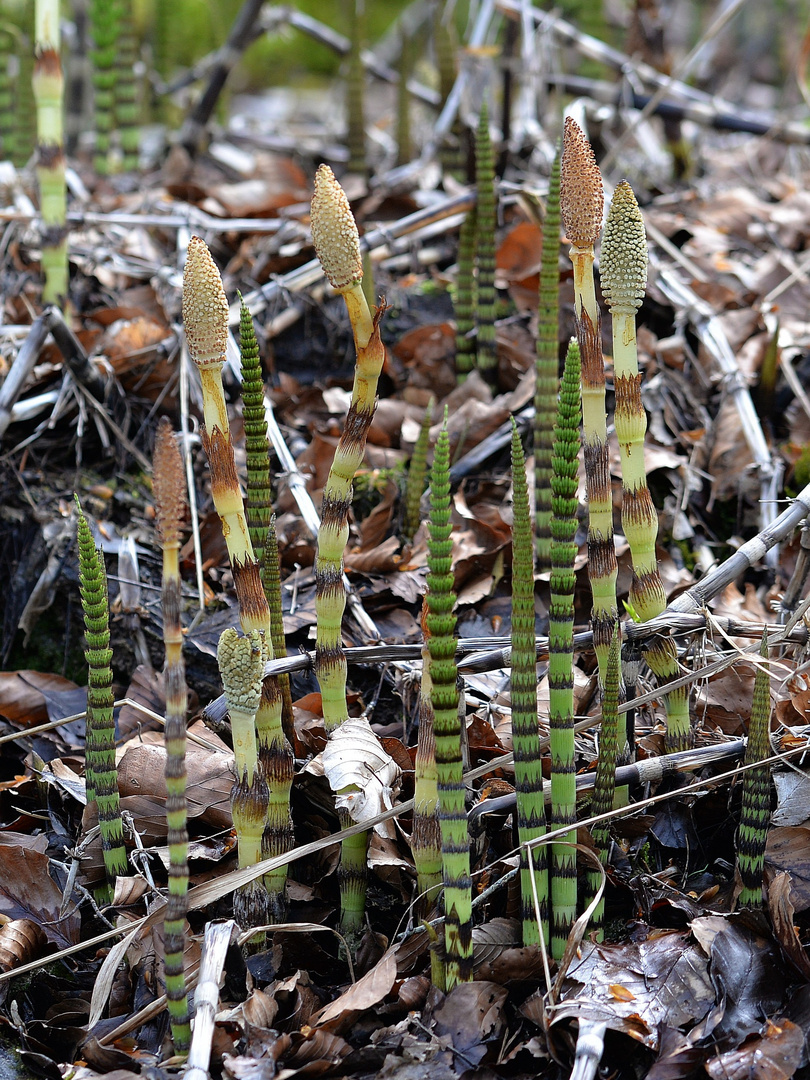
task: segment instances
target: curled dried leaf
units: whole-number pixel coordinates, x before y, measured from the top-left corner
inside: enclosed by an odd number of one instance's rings
[[[337,794],[336,806],[347,810],[354,821],[361,822],[393,807],[394,788],[399,779],[400,769],[384,748],[366,720],[362,718],[349,718],[332,734],[321,756],[322,767],[330,785]],[[384,824],[374,827],[382,836],[387,835]]]
[[[38,959],[44,954],[47,946],[47,938],[38,925],[30,919],[12,920],[0,928],[0,972],[9,972],[22,965]]]

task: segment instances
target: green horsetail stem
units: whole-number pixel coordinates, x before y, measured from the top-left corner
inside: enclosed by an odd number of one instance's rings
[[[584,456],[589,515],[588,548],[588,568],[593,597],[592,622],[594,646],[599,666],[600,682],[604,684],[610,643],[618,616],[616,593],[617,566],[613,536],[613,510],[605,404],[605,375],[601,341],[599,309],[596,300],[593,271],[594,244],[600,233],[604,200],[602,179],[591,147],[574,120],[568,116],[565,121],[561,167],[561,215],[569,242],[574,278],[577,335],[581,356],[581,374]]]
[[[247,477],[245,511],[248,529],[255,557],[260,566],[262,583],[270,614],[270,629],[273,654],[275,659],[287,656],[282,612],[281,581],[272,497],[268,433],[264,402],[264,387],[258,343],[250,311],[240,298],[240,347],[244,428],[245,432]],[[287,673],[277,676],[282,699],[282,726],[287,739],[292,743],[293,729],[293,716],[290,677]]]
[[[184,969],[185,922],[187,910],[188,871],[188,842],[186,788],[186,730],[187,692],[182,651],[181,584],[179,565],[182,525],[186,512],[185,478],[182,458],[167,417],[163,417],[158,427],[153,460],[153,487],[156,509],[156,521],[161,543],[163,561],[161,595],[165,654],[164,685],[165,691],[166,801],[169,859],[168,894],[164,925],[166,991],[174,1049],[179,1054],[186,1054],[190,1045],[190,1016]]]
[[[136,72],[138,57],[137,43],[134,29],[131,3],[125,2],[121,7],[119,14],[118,50],[116,60],[117,74],[114,89],[114,102],[115,124],[119,134],[123,169],[129,171],[137,169],[139,164],[138,91],[136,80]]]
[[[127,857],[124,845],[115,759],[114,699],[112,689],[112,678],[107,578],[102,558],[76,494],[78,555],[81,603],[84,616],[86,645],[85,656],[88,666],[88,684],[86,718],[86,743],[87,803],[96,802],[107,883],[106,890],[100,890],[102,899],[108,903],[114,891],[116,876],[127,874]]]
[[[328,166],[322,164],[317,171],[311,209],[312,238],[323,269],[332,286],[344,296],[353,332],[357,356],[350,407],[324,489],[315,565],[317,634],[316,645],[316,673],[320,684],[325,728],[329,736],[348,718],[346,695],[347,665],[342,643],[341,626],[346,600],[343,578],[343,557],[349,534],[349,511],[351,506],[354,476],[363,458],[368,431],[375,413],[377,386],[385,355],[379,329],[383,306],[372,316],[362,289],[362,264],[357,227],[345,194]],[[361,927],[365,910],[367,833],[343,841],[340,870],[342,928],[354,934]]]
[[[614,807],[615,773],[617,762],[621,657],[620,638],[617,626],[611,641],[602,704],[602,718],[600,728],[599,753],[590,812],[591,817],[609,813]],[[609,824],[605,821],[594,824],[590,829],[603,866],[607,866],[610,842]],[[603,941],[604,895],[593,912],[590,927],[597,935],[597,940]],[[599,871],[589,871],[587,878],[588,894],[586,900],[596,895],[602,880]]]
[[[477,280],[475,274],[475,262],[477,227],[477,214],[476,207],[472,207],[466,215],[460,229],[455,299],[456,343],[456,370],[458,379],[462,380],[474,368],[476,345],[473,335],[476,325],[477,297]]]
[[[461,749],[461,735],[458,702],[455,626],[452,557],[452,533],[449,470],[449,442],[445,420],[435,447],[431,479],[427,588],[427,640],[430,658],[431,699],[434,717],[435,746],[440,814],[445,913],[446,990],[472,979],[471,879],[469,846]]]
[[[489,127],[488,109],[485,101],[481,108],[476,137],[476,184],[477,198],[476,221],[477,306],[476,318],[477,332],[475,341],[476,365],[482,376],[490,383],[497,383],[496,319],[497,297],[495,286],[496,222],[495,165]]]
[[[570,825],[572,829],[563,842],[552,845],[550,884],[552,916],[551,925],[551,949],[554,959],[561,959],[570,929],[576,916],[577,894],[576,853],[570,845],[576,841],[576,796],[573,679],[573,638],[576,541],[577,478],[580,437],[580,349],[573,339],[568,347],[560,390],[558,418],[555,426],[551,484],[552,493],[550,605],[549,614],[549,656],[551,787],[551,828],[556,829]]]
[[[407,542],[412,541],[421,521],[420,509],[421,499],[424,492],[432,415],[435,399],[431,397],[424,414],[419,434],[413,450],[408,472],[404,502],[405,506],[402,529],[402,537]]]
[[[433,42],[437,71],[440,103],[439,110],[443,109],[455,84],[457,76],[457,51],[452,20],[452,9],[437,4],[434,8],[433,25]],[[450,132],[443,137],[439,149],[439,159],[443,171],[462,183],[466,181],[466,165],[462,125],[457,111]]]
[[[559,381],[559,262],[560,240],[560,153],[559,148],[552,163],[542,229],[542,249],[539,294],[538,331],[536,365],[535,410],[533,433],[533,449],[535,461],[535,498],[536,510],[537,566],[542,571],[550,569],[551,539],[551,481],[554,428],[557,411],[557,396]]]
[[[511,705],[518,837],[521,848],[522,937],[524,945],[548,943],[548,876],[544,847],[535,848],[534,876],[541,917],[541,926],[537,922],[532,884],[532,870],[524,844],[543,835],[546,830],[541,751],[538,721],[534,578],[531,516],[524,454],[517,426],[513,417],[511,455],[513,490],[513,549],[511,635]]]
[[[770,804],[770,765],[761,765],[744,772],[742,782],[743,788],[737,849],[737,865],[742,883],[738,904],[740,908],[763,906],[763,874],[768,827],[771,815]],[[770,757],[770,678],[767,666],[768,654],[767,629],[763,634],[760,649],[761,662],[756,671],[750,724],[744,764],[749,767]]]
[[[427,642],[428,634],[426,625],[427,603],[426,597],[423,601],[422,616],[424,639],[422,650],[422,674],[419,703],[419,727],[415,769],[413,825],[411,848],[417,872],[417,888],[420,896],[419,909],[424,916],[435,905],[442,882],[442,850],[435,737],[430,670],[430,654]]]
[[[256,714],[262,698],[262,679],[267,650],[263,635],[255,628],[241,638],[235,629],[229,627],[220,636],[217,652],[217,661],[227,701],[232,731],[236,780],[231,797],[232,816],[238,844],[238,868],[251,866],[262,859],[264,850],[263,842],[270,797],[269,788],[259,767],[256,734]],[[264,882],[256,879],[234,893],[234,917],[243,928],[260,924],[256,919],[266,907],[268,900]]]
[[[397,153],[397,165],[404,165],[411,161],[413,156],[411,128],[410,101],[408,83],[413,65],[413,51],[411,37],[403,31],[400,35],[400,50],[397,89],[396,133]]]
[[[644,299],[647,271],[647,246],[643,219],[630,185],[623,180],[615,190],[610,206],[601,249],[600,270],[603,292],[612,317],[615,393],[615,424],[621,459],[623,493],[622,504],[622,525],[630,548],[633,570],[629,601],[640,619],[646,621],[662,613],[666,606],[666,595],[658,568],[656,553],[658,516],[648,487],[644,459],[644,445],[647,423],[641,396],[636,337],[636,312]],[[666,695],[667,726],[666,745],[668,751],[686,750],[691,740],[688,689],[681,688]],[[661,682],[674,680],[680,674],[676,646],[670,638],[660,638],[646,653],[647,664]],[[625,733],[622,729],[619,733],[621,753]]]
[[[272,659],[271,615],[261,581],[261,573],[252,548],[237,474],[221,374],[226,355],[228,327],[228,306],[219,273],[205,243],[199,237],[191,237],[184,271],[183,315],[189,352],[200,372],[203,394],[204,425],[201,438],[209,461],[213,502],[221,521],[232,570],[243,630],[262,632],[268,655]],[[257,787],[254,798],[268,809],[262,852],[263,857],[279,856],[290,850],[294,841],[288,801],[294,770],[292,751],[284,735],[281,720],[281,694],[276,679],[269,678],[263,682],[261,700],[255,718],[257,742],[263,765],[260,771],[252,760],[248,771],[251,782]],[[260,889],[253,884],[238,907],[246,928],[270,921],[283,921],[286,914],[286,866],[281,866],[266,876],[267,897],[260,899]],[[269,784],[269,794],[258,789]],[[250,904],[256,902],[256,910],[251,915]]]
[[[347,63],[346,96],[347,120],[347,146],[349,153],[348,169],[350,173],[365,175],[368,170],[366,151],[366,141],[364,111],[365,85],[365,73],[362,57],[362,51],[365,45],[365,0],[349,0],[349,51]]]
[[[32,85],[37,111],[37,175],[40,192],[40,209],[43,228],[41,260],[44,278],[42,305],[64,303],[68,290],[68,256],[67,245],[65,161],[63,143],[64,82],[60,57],[59,0],[35,0],[35,60]]]
[[[91,36],[93,41],[91,56],[93,70],[95,143],[94,164],[99,175],[106,175],[109,170],[109,155],[112,131],[115,125],[115,90],[118,76],[117,65],[119,46],[119,19],[122,6],[118,0],[91,0],[89,11]]]

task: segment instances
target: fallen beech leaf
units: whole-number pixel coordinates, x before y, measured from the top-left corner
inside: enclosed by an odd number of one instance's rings
[[[335,1021],[339,1021],[337,1029],[346,1021],[347,1017],[379,1004],[390,993],[396,979],[397,973],[396,950],[390,947],[373,968],[335,1000],[313,1015],[311,1022],[313,1026],[320,1027],[329,1023],[332,1030],[336,1030]]]
[[[494,983],[482,981],[458,984],[434,1013],[435,1027],[438,1035],[450,1035],[454,1049],[463,1055],[464,1064],[480,1062],[487,1052],[486,1042],[497,1041],[503,1032],[505,1021],[503,1009],[507,996],[507,989]]]
[[[81,919],[77,909],[71,905],[64,917],[59,917],[63,895],[49,874],[49,860],[46,855],[29,848],[20,848],[0,845],[0,912],[15,920],[29,919],[41,927],[48,939],[63,948],[76,943],[79,939]]]
[[[45,953],[47,946],[47,938],[39,925],[29,919],[19,919],[9,922],[0,929],[0,972],[8,972],[21,965],[37,959]]]
[[[619,984],[609,984],[608,988],[610,992],[617,1001],[635,1001],[635,995],[625,987]]]
[[[763,1036],[746,1043],[739,1049],[711,1058],[703,1064],[712,1080],[790,1080],[801,1063],[804,1055],[805,1036],[799,1027],[788,1020],[780,1020],[775,1023],[768,1021]]]

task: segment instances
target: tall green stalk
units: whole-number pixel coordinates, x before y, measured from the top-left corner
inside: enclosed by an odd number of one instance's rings
[[[743,773],[743,789],[737,845],[737,865],[743,887],[738,900],[739,908],[761,908],[763,901],[763,878],[766,842],[771,813],[770,800],[771,790],[769,765],[760,765]],[[768,645],[767,628],[763,633],[760,649],[761,665],[756,669],[750,725],[744,764],[752,767],[770,756],[770,679],[767,666]]]
[[[411,130],[410,103],[408,83],[413,65],[413,43],[404,31],[400,36],[399,78],[397,85],[397,126],[396,131],[397,153],[397,165],[404,165],[411,161],[413,154]]]
[[[35,60],[32,85],[37,111],[37,174],[40,192],[40,207],[43,226],[42,247],[42,264],[44,279],[42,304],[62,304],[66,298],[68,290],[68,253],[67,248],[63,102],[64,84],[60,56],[59,0],[35,0]]]
[[[362,51],[365,45],[365,0],[347,0],[349,8],[349,35],[350,47],[348,59],[346,92],[347,96],[347,145],[349,152],[348,172],[365,175],[368,170],[366,151],[366,142],[364,109],[365,87],[365,72],[362,59]]]
[[[551,484],[554,426],[557,413],[557,396],[559,380],[559,261],[560,239],[560,165],[561,155],[558,148],[551,169],[542,232],[542,250],[539,295],[538,330],[536,369],[534,436],[537,566],[542,571],[550,569],[551,543]]]
[[[524,454],[517,426],[513,418],[511,457],[513,486],[513,548],[511,638],[511,702],[518,838],[521,845],[543,835],[546,830],[541,751],[538,722],[534,579],[531,516]],[[526,848],[521,847],[522,932],[524,945],[548,942],[548,878],[545,846],[534,848],[534,877],[542,924],[537,923],[531,872]]]
[[[417,886],[420,897],[419,909],[424,915],[435,905],[442,882],[442,849],[436,755],[435,728],[432,701],[432,685],[430,671],[430,656],[426,629],[427,598],[423,600],[422,619],[425,638],[422,649],[422,673],[419,704],[419,729],[415,768],[413,827],[411,842],[412,853],[417,872]]]
[[[106,175],[109,170],[109,155],[111,143],[111,135],[115,125],[115,90],[117,78],[117,67],[119,27],[121,8],[120,0],[91,0],[89,12],[91,33],[94,47],[91,53],[93,68],[95,140],[94,165],[99,174]]]
[[[187,692],[182,651],[181,600],[181,582],[179,568],[182,523],[186,513],[185,480],[183,462],[168,419],[163,417],[158,427],[153,460],[153,485],[156,508],[156,519],[163,555],[161,595],[165,652],[164,684],[166,701],[165,726],[166,763],[165,768],[169,863],[168,895],[164,926],[166,992],[175,1053],[186,1055],[190,1045],[190,1013],[184,970],[184,957],[188,880],[188,847],[186,781],[186,730]]]
[[[420,524],[420,504],[425,485],[432,413],[435,399],[431,397],[423,417],[419,435],[415,444],[409,467],[404,502],[405,506],[402,529],[402,537],[407,543],[412,540]]]
[[[551,950],[556,960],[562,957],[570,928],[576,916],[577,888],[575,850],[569,845],[576,842],[576,798],[573,681],[574,562],[576,555],[577,459],[580,442],[580,349],[572,339],[568,347],[560,390],[558,417],[555,432],[552,479],[552,532],[549,626],[550,749],[551,757],[551,828],[556,829],[570,825],[572,829],[561,842],[552,845],[550,885],[552,907]]]
[[[78,496],[74,496],[77,513],[77,532],[81,603],[84,616],[86,645],[85,656],[88,666],[88,685],[86,719],[86,742],[87,802],[95,801],[97,805],[107,886],[101,893],[106,903],[111,899],[117,875],[127,875],[127,857],[124,845],[115,759],[114,697],[112,691],[112,679],[107,578],[103,562],[80,504]]]
[[[495,287],[496,221],[495,164],[489,128],[488,108],[485,101],[481,108],[476,137],[476,181],[477,199],[476,222],[477,306],[477,333],[475,347],[477,368],[487,381],[493,384],[497,382],[496,319],[497,296]]]
[[[367,436],[374,415],[378,380],[385,355],[379,328],[382,307],[372,316],[362,288],[362,264],[357,227],[345,194],[327,165],[321,165],[316,175],[311,214],[313,240],[319,260],[332,286],[344,296],[353,331],[357,356],[350,408],[324,488],[315,568],[317,633],[316,670],[321,690],[323,713],[327,735],[335,731],[348,717],[346,697],[347,664],[342,643],[341,626],[346,600],[343,578],[343,557],[349,534],[348,514],[351,506],[354,477],[364,455]],[[343,841],[339,875],[341,890],[341,926],[352,935],[360,930],[365,909],[367,833]]]
[[[460,740],[461,736],[458,703],[455,626],[452,557],[452,533],[449,470],[449,441],[445,420],[435,448],[431,477],[427,591],[427,625],[430,660],[431,699],[433,708],[440,815],[445,906],[446,986],[448,993],[456,984],[472,980],[471,884],[469,846]]]
[[[120,0],[118,47],[116,61],[116,79],[114,87],[114,105],[115,125],[118,131],[122,156],[122,166],[125,172],[137,169],[139,164],[139,116],[138,89],[135,72],[138,57],[137,42],[133,23],[132,0]]]
[[[619,633],[615,629],[610,647],[602,704],[602,719],[600,729],[599,754],[590,812],[591,816],[607,814],[614,807],[615,781],[615,772],[617,764],[620,679],[621,667]],[[607,865],[610,841],[609,825],[606,821],[592,825],[591,832],[603,866]],[[591,918],[591,929],[596,933],[599,941],[603,939],[604,901],[602,896]],[[587,878],[588,898],[595,896],[601,882],[601,874],[597,871],[590,871]]]
[[[581,356],[581,373],[584,456],[589,514],[588,549],[588,568],[593,597],[592,624],[594,645],[599,667],[600,682],[604,685],[610,644],[618,617],[616,594],[617,567],[613,535],[613,510],[605,404],[605,373],[602,353],[599,310],[596,299],[593,270],[594,244],[600,233],[604,200],[602,181],[591,146],[574,120],[568,116],[565,121],[561,167],[561,213],[570,248],[573,271],[578,340]]]
[[[477,208],[473,206],[467,213],[461,227],[459,241],[454,312],[456,325],[456,370],[459,381],[466,377],[475,365],[476,342],[472,334],[476,326],[477,298],[477,280],[475,274],[475,262],[477,231]]]
[[[648,487],[644,459],[644,441],[647,425],[640,389],[642,376],[639,371],[636,338],[636,312],[644,299],[647,270],[647,247],[643,219],[630,185],[624,180],[616,187],[610,206],[601,249],[600,269],[603,292],[612,317],[616,409],[615,424],[621,459],[623,492],[622,507],[622,525],[630,548],[633,570],[629,601],[643,622],[660,615],[666,608],[666,595],[658,568],[656,553],[658,516]],[[664,700],[667,713],[667,750],[686,750],[691,740],[688,689],[682,688],[667,694]],[[647,650],[646,658],[650,668],[661,683],[677,678],[679,669],[676,644],[669,638],[660,638]],[[619,732],[621,751],[624,732]]]

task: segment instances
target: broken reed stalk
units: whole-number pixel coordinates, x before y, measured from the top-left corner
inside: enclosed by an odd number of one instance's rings
[[[91,52],[95,138],[94,165],[99,175],[107,175],[110,167],[109,158],[112,132],[115,126],[115,89],[118,77],[117,60],[119,48],[119,19],[123,5],[117,0],[91,0],[89,9],[90,29],[93,45]]]
[[[538,330],[536,362],[535,411],[533,430],[533,449],[535,461],[536,558],[538,570],[547,571],[550,567],[551,543],[551,481],[553,445],[559,382],[559,261],[560,239],[560,155],[559,147],[552,164],[542,229],[542,249],[539,294]]]
[[[577,885],[575,849],[570,845],[576,842],[576,793],[573,690],[574,683],[573,638],[576,542],[577,476],[580,439],[580,350],[573,338],[568,347],[560,390],[558,417],[555,429],[552,478],[551,563],[549,623],[549,673],[550,705],[549,716],[551,767],[551,828],[556,829],[570,825],[572,829],[563,842],[552,845],[550,881],[551,905],[551,951],[554,958],[561,959],[570,929],[576,917]]]
[[[771,785],[769,764],[746,770],[742,779],[743,791],[737,847],[737,866],[742,883],[742,890],[738,899],[738,908],[759,908],[763,902],[763,877],[766,843],[771,812],[770,803]],[[770,678],[767,666],[768,656],[767,628],[763,633],[760,649],[761,662],[756,671],[750,725],[744,762],[745,766],[752,766],[770,756]]]
[[[203,394],[204,424],[201,435],[210,466],[213,503],[221,521],[234,579],[242,627],[246,634],[254,630],[264,635],[268,658],[272,658],[270,613],[249,535],[235,463],[221,373],[226,356],[228,325],[228,306],[219,272],[203,240],[193,236],[188,247],[183,290],[183,315],[189,352],[200,372]],[[263,684],[261,701],[256,714],[256,739],[246,747],[248,765],[241,767],[234,790],[241,801],[239,813],[244,817],[266,815],[262,852],[263,857],[286,854],[294,843],[288,802],[295,764],[281,725],[281,696],[276,679],[268,678]],[[286,865],[269,874],[264,889],[256,882],[235,896],[234,916],[245,929],[271,921],[283,921],[286,913]],[[261,753],[261,769],[253,761],[253,753]]]
[[[419,434],[413,450],[408,472],[404,502],[405,506],[402,529],[402,537],[408,543],[412,541],[421,521],[420,508],[422,495],[424,491],[427,468],[427,460],[430,438],[430,427],[435,399],[431,396],[424,414]]]
[[[525,460],[517,425],[512,417],[513,545],[511,631],[511,704],[518,838],[521,848],[521,874],[522,939],[524,945],[548,943],[548,875],[544,847],[535,849],[534,870],[529,864],[525,843],[544,834],[546,830],[541,750],[538,725],[537,670],[535,638],[535,609],[532,528]],[[538,925],[535,910],[532,873],[539,902],[542,925]]]
[[[343,558],[348,536],[354,476],[363,458],[368,431],[374,415],[378,380],[385,356],[378,326],[384,305],[372,315],[362,289],[362,265],[357,227],[345,194],[329,167],[322,164],[317,171],[311,209],[312,237],[319,260],[330,283],[344,297],[352,327],[357,355],[350,408],[324,488],[315,567],[317,632],[316,671],[321,690],[324,721],[328,736],[348,718],[346,695],[347,666],[342,643],[341,626],[346,600],[343,578]],[[365,903],[367,834],[360,834],[343,842],[339,875],[341,891],[341,925],[345,931],[356,932],[362,925]]]
[[[115,732],[110,639],[108,590],[105,567],[78,498],[74,495],[77,514],[77,535],[81,604],[84,617],[86,645],[85,656],[88,666],[88,683],[86,717],[86,786],[87,804],[96,801],[107,885],[99,891],[99,898],[106,903],[112,899],[117,875],[127,875],[127,857],[124,845],[115,759]]]
[[[467,213],[461,227],[459,239],[455,302],[456,338],[455,336],[457,377],[460,382],[473,369],[475,362],[476,343],[473,335],[476,325],[477,297],[477,280],[475,274],[475,260],[477,229],[477,210],[474,205]]]
[[[615,394],[615,424],[622,469],[622,526],[630,548],[633,570],[630,592],[630,603],[641,622],[662,614],[666,607],[666,595],[658,568],[656,553],[658,516],[648,487],[644,459],[644,439],[648,424],[641,396],[636,337],[636,312],[644,299],[647,271],[647,247],[643,219],[630,185],[624,180],[616,187],[610,206],[601,248],[600,273],[603,292],[612,317]],[[688,690],[684,688],[669,692],[664,699],[667,715],[666,749],[671,752],[688,749],[691,739]],[[646,652],[647,663],[660,682],[670,681],[680,674],[676,646],[670,638],[660,638]],[[619,730],[619,755],[623,752],[626,731]]]
[[[605,375],[601,344],[600,321],[593,276],[594,244],[600,233],[604,198],[602,180],[590,145],[574,120],[568,116],[565,121],[561,167],[561,213],[566,234],[571,245],[570,254],[573,268],[578,341],[581,355],[582,412],[586,482],[589,516],[588,543],[588,568],[593,597],[592,620],[594,647],[598,659],[600,682],[604,685],[610,644],[618,617],[616,594],[617,567],[613,536],[613,512],[605,404]]]
[[[618,630],[614,632],[609,651],[608,662],[603,694],[599,744],[599,753],[589,816],[593,817],[609,813],[614,807],[614,797],[616,789],[615,777],[617,765],[621,660]],[[610,844],[610,832],[608,822],[595,823],[590,830],[603,866],[607,867]],[[590,928],[597,936],[597,940],[603,941],[604,895],[597,905],[591,917]],[[602,880],[601,874],[597,871],[588,871],[586,903],[597,893]]]
[[[436,443],[431,474],[427,588],[427,640],[430,657],[431,700],[434,714],[435,748],[439,795],[445,916],[446,988],[448,993],[457,983],[472,981],[471,879],[469,845],[461,748],[461,733],[458,702],[455,626],[452,557],[452,533],[449,470],[449,442],[445,421]]]
[[[68,294],[68,262],[66,216],[66,196],[63,111],[64,83],[60,57],[59,0],[35,0],[35,60],[32,83],[37,113],[37,176],[40,192],[40,209],[42,221],[41,261],[44,278],[42,304],[63,304]]]
[[[255,557],[260,567],[262,584],[270,613],[270,633],[274,659],[287,656],[283,622],[280,571],[270,475],[270,451],[264,401],[264,388],[258,343],[250,311],[240,297],[240,347],[243,413],[245,433],[247,478],[245,508],[248,529]],[[293,717],[290,678],[286,673],[277,677],[282,699],[282,726],[288,740],[292,743]]]
[[[419,727],[415,769],[413,824],[411,847],[417,874],[417,890],[420,895],[419,910],[424,916],[435,906],[442,881],[442,852],[435,736],[427,624],[427,601],[424,597],[422,611],[423,642],[422,651],[422,673],[419,702]]]
[[[477,193],[476,224],[477,306],[476,318],[477,330],[475,341],[476,365],[483,378],[491,384],[497,383],[496,318],[497,296],[495,286],[495,244],[496,222],[495,165],[489,127],[488,109],[485,101],[481,108],[476,137],[476,187]]]
[[[153,460],[153,485],[157,525],[162,551],[162,584],[161,599],[165,653],[164,684],[165,695],[166,801],[169,859],[168,895],[164,924],[166,993],[174,1048],[177,1054],[186,1054],[190,1045],[190,1012],[184,972],[184,954],[188,882],[188,841],[186,787],[186,730],[187,692],[182,651],[181,584],[179,565],[182,525],[187,512],[184,465],[169,420],[163,416],[158,427]]]

